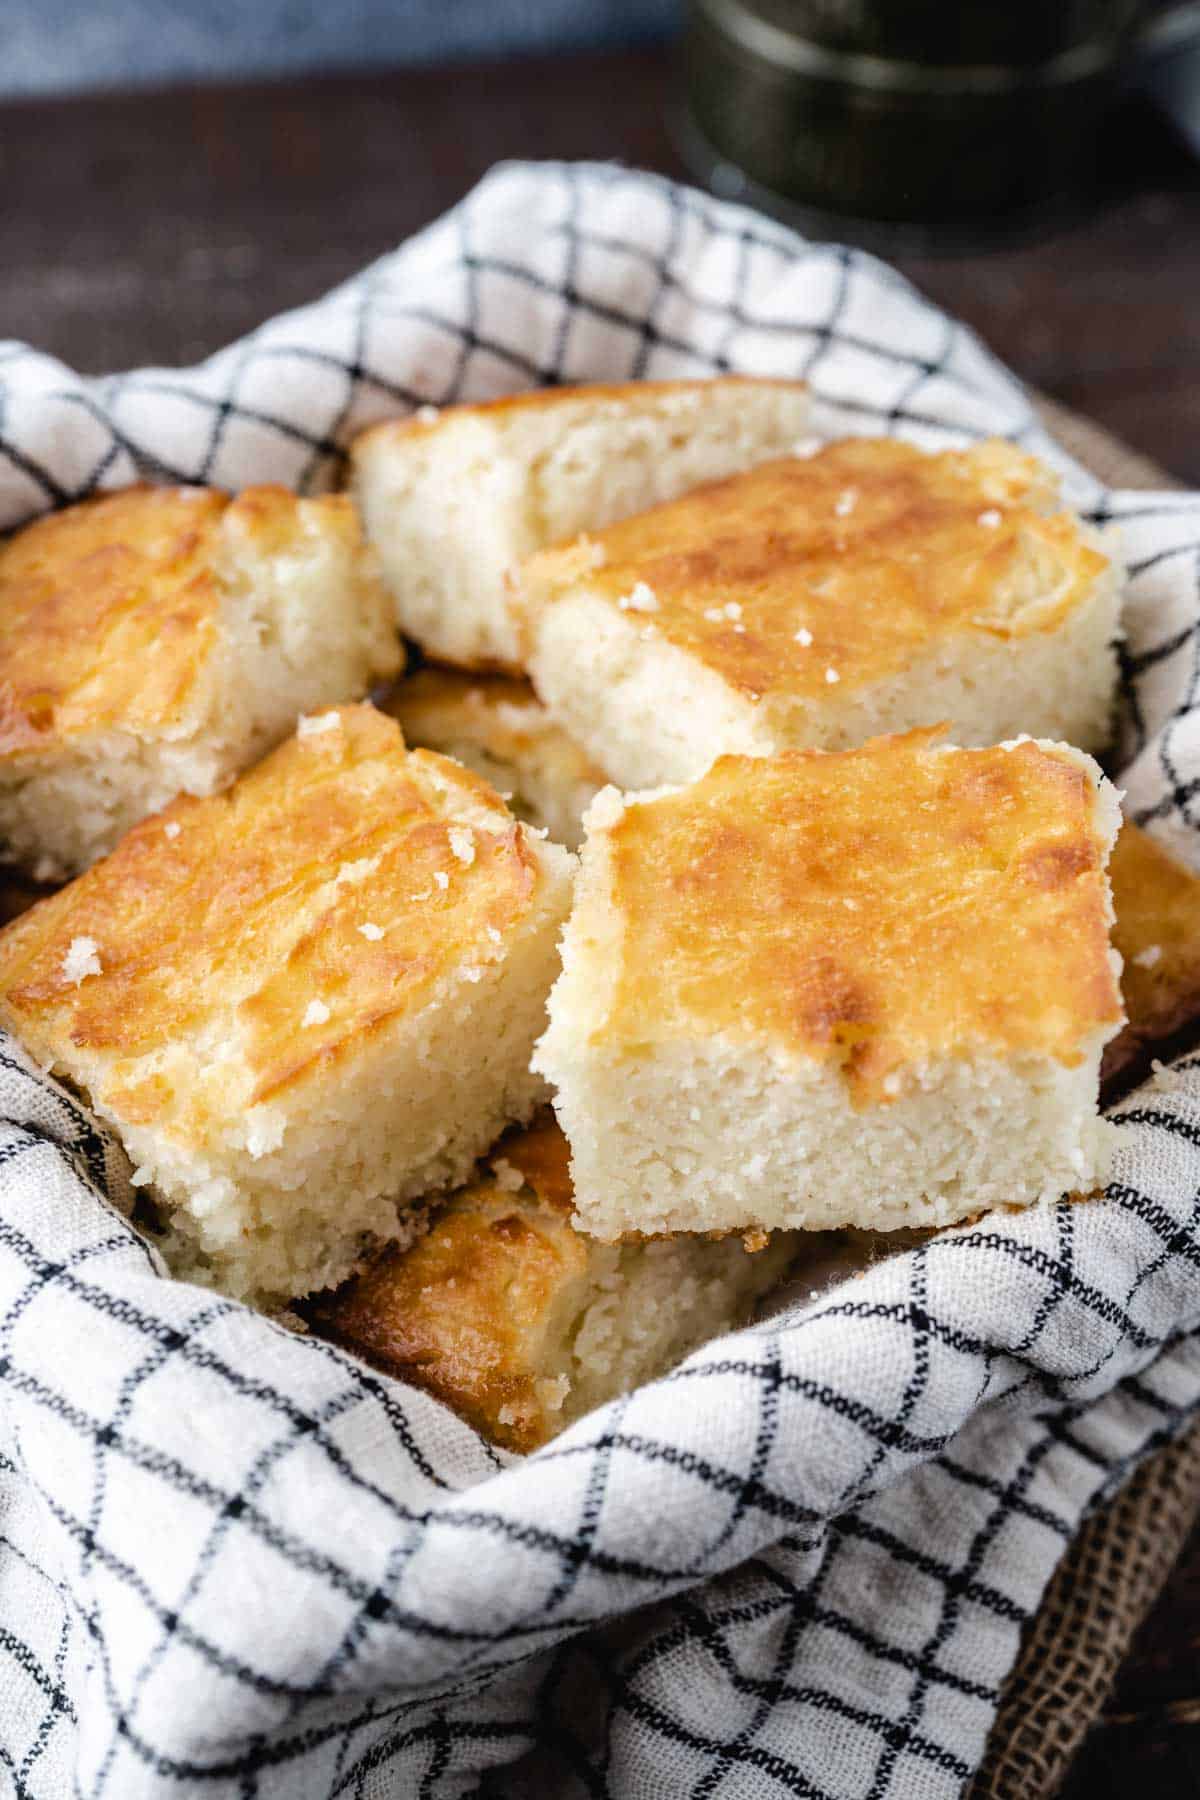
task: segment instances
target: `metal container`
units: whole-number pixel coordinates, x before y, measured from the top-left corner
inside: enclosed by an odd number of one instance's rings
[[[946,0],[691,0],[685,54],[692,156],[719,185],[760,191],[807,208],[868,220],[966,228],[1051,207],[1087,182],[1100,125],[1123,61],[1151,9],[1141,0],[1007,0],[1003,6]]]

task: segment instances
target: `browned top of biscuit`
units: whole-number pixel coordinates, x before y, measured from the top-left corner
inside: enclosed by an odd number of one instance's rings
[[[618,1049],[722,1034],[838,1065],[856,1102],[887,1100],[913,1067],[938,1056],[1037,1052],[1072,1065],[1122,1018],[1120,997],[1109,954],[1109,902],[1105,866],[1112,825],[1098,805],[1094,765],[1076,751],[1032,743],[978,750],[939,749],[935,732],[917,731],[842,753],[790,752],[768,759],[724,756],[693,786],[630,802],[607,824],[591,825],[583,891],[599,895],[613,952],[595,1040]],[[594,885],[588,864],[594,853],[603,872]]]
[[[554,1368],[561,1359],[567,1328],[579,1307],[589,1265],[589,1244],[569,1224],[573,1204],[566,1142],[548,1111],[530,1129],[502,1138],[492,1158],[494,1170],[457,1194],[435,1217],[426,1235],[407,1251],[387,1253],[356,1280],[313,1308],[318,1327],[399,1378],[413,1380],[455,1409],[492,1440],[521,1453],[536,1448],[556,1430]]]
[[[727,375],[718,377],[667,381],[639,381],[543,387],[482,402],[421,409],[404,418],[385,421],[364,431],[354,440],[354,456],[386,447],[388,443],[414,435],[444,431],[471,417],[499,421],[531,412],[560,412],[567,415],[584,407],[591,409],[606,405],[616,410],[633,410],[673,399],[684,400],[716,390],[733,390],[753,387],[786,389],[803,394],[806,384],[797,381],[742,375]]]
[[[125,836],[116,852],[0,932],[0,1016],[36,1054],[85,1080],[97,1101],[127,1123],[160,1123],[179,1142],[200,1138],[209,1116],[229,1117],[323,1071],[392,1020],[421,1010],[444,980],[466,979],[503,955],[506,938],[529,910],[540,877],[536,849],[491,788],[457,764],[427,751],[406,752],[398,727],[368,705],[339,708],[311,723],[326,727],[288,741],[221,796],[181,799]],[[94,945],[100,971],[80,977],[69,954],[81,937]]]
[[[198,668],[211,652],[215,631],[216,593],[209,563],[216,525],[229,503],[228,496],[206,489],[136,487],[77,505],[30,524],[0,548],[0,754],[41,749],[46,743],[115,724],[137,731],[153,730],[183,715]]]
[[[834,442],[809,458],[778,460],[705,487],[529,560],[522,569],[519,608],[537,611],[565,595],[586,593],[627,611],[642,629],[691,654],[751,700],[775,694],[827,699],[897,672],[933,641],[966,629],[1002,639],[1055,629],[1089,591],[1106,564],[1070,513],[1052,512],[1055,478],[1032,458],[997,440],[970,451],[928,455],[895,439]]]
[[[213,489],[140,485],[92,499],[37,520],[0,545],[0,757],[28,756],[89,732],[115,728],[147,738],[184,732],[218,634],[223,545],[245,540],[264,553],[280,547],[295,527],[298,509],[320,513],[325,529],[360,536],[350,500],[342,496],[303,502],[282,486],[248,488],[235,500]]]
[[[430,663],[396,685],[380,705],[399,722],[408,740],[455,755],[455,746],[472,745],[496,761],[521,769],[533,765],[553,770],[564,780],[602,784],[605,778],[568,734],[552,719],[527,681],[502,675],[470,673]]]

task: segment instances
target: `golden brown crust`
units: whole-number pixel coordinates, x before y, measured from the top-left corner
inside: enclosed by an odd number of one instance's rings
[[[210,565],[213,536],[230,499],[210,489],[138,486],[82,503],[30,524],[0,547],[0,755],[13,758],[85,732],[115,726],[145,734],[180,720],[215,639],[218,596]]]
[[[720,1033],[831,1063],[842,1070],[856,1104],[884,1100],[888,1078],[934,1057],[1037,1052],[1076,1065],[1096,1032],[1110,1030],[1121,1018],[1120,995],[1110,962],[1105,839],[1088,770],[1074,754],[1025,742],[1008,749],[938,751],[935,732],[918,731],[842,753],[791,752],[769,759],[723,756],[696,785],[628,806],[600,837],[623,948],[597,1039],[616,1049]]]
[[[0,758],[12,759],[41,752],[87,733],[116,729],[147,738],[185,730],[218,636],[221,595],[220,543],[243,540],[267,556],[294,538],[299,508],[319,513],[323,528],[358,542],[361,536],[352,503],[344,496],[304,502],[277,484],[249,488],[236,498],[205,488],[136,486],[83,502],[29,524],[0,547]]]
[[[339,537],[347,548],[358,549],[365,544],[357,508],[348,494],[328,494],[302,498],[281,483],[264,483],[244,489],[229,503],[222,520],[222,532],[235,539],[244,539],[262,556],[288,550],[295,542],[298,527],[304,522],[318,523],[322,537]],[[379,580],[371,558],[369,580]]]
[[[491,788],[453,762],[424,751],[406,752],[398,727],[367,704],[334,710],[334,727],[288,741],[222,796],[180,799],[127,834],[113,854],[0,933],[0,1017],[40,1056],[103,1055],[93,1097],[122,1119],[168,1124],[176,1141],[202,1136],[208,1101],[195,1092],[181,1093],[154,1072],[152,1059],[221,1025],[233,1049],[225,1106],[250,1106],[327,1066],[388,1020],[419,1009],[454,965],[496,961],[504,934],[529,908],[539,877],[534,850]],[[96,942],[102,971],[77,983],[63,966],[73,940],[81,936]],[[311,1001],[328,1010],[327,1019],[302,1025]]]
[[[587,1241],[572,1229],[567,1146],[552,1118],[544,1115],[530,1129],[501,1139],[493,1158],[525,1175],[527,1185],[517,1193],[490,1174],[463,1190],[437,1214],[426,1235],[407,1251],[387,1254],[347,1286],[310,1309],[317,1328],[399,1378],[412,1381],[451,1406],[491,1440],[519,1453],[535,1449],[557,1430],[552,1351],[561,1342],[564,1320],[577,1304],[590,1261]]]
[[[1121,1034],[1106,1047],[1103,1070],[1105,1081],[1113,1081],[1147,1061],[1153,1053],[1166,1053],[1172,1041],[1189,1027],[1200,1029],[1200,878],[1136,825],[1126,821],[1118,837],[1109,866],[1116,917],[1114,943],[1124,959],[1121,981],[1128,1021]]]
[[[718,388],[783,388],[804,392],[806,384],[802,382],[743,375],[729,375],[691,380],[585,384],[538,388],[521,393],[503,395],[488,401],[422,409],[403,418],[384,421],[363,431],[355,440],[351,450],[354,456],[396,439],[432,431],[463,418],[501,419],[522,413],[560,410],[584,402],[609,401],[618,404],[640,405],[649,397],[667,397]]]
[[[570,1171],[570,1148],[551,1110],[546,1107],[527,1129],[507,1135],[497,1147],[492,1160],[498,1158],[517,1169],[542,1205],[570,1217],[574,1211],[574,1192]]]
[[[397,720],[408,741],[453,753],[453,744],[472,744],[491,758],[520,770],[535,764],[545,767],[550,761],[564,781],[604,783],[605,778],[576,743],[551,719],[528,681],[500,674],[474,674],[436,664],[429,664],[396,685],[381,703],[382,709]]]
[[[1054,492],[1047,473],[1034,460],[997,441],[971,451],[928,455],[894,439],[850,439],[830,444],[812,457],[775,461],[694,491],[595,533],[585,542],[538,553],[523,566],[519,609],[537,611],[576,589],[619,603],[644,582],[656,604],[636,611],[637,624],[691,654],[751,701],[777,694],[827,699],[833,670],[839,696],[907,667],[916,651],[942,636],[971,629],[1000,639],[1056,629],[1094,584],[1107,560],[1085,542],[1072,515],[1044,511]]]

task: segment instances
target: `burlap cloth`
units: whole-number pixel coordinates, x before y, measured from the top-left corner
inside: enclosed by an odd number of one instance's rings
[[[1020,1655],[1007,1684],[982,1765],[967,1791],[968,1800],[1041,1800],[1059,1790],[1088,1731],[1102,1713],[1132,1639],[1156,1600],[1200,1515],[1200,1430],[1198,1426],[1144,1463],[1126,1486],[1085,1524],[1050,1583],[1040,1609],[1027,1627]],[[1105,481],[1124,488],[1176,486],[1169,476],[1097,427],[1050,402],[1038,403],[1045,421],[1061,444]]]

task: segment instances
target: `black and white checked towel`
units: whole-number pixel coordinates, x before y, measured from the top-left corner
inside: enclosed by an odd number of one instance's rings
[[[119,1153],[8,1043],[0,1061],[0,1789],[16,1796],[292,1800],[460,1795],[817,1796],[934,1800],[957,1793],[977,1763],[1021,1629],[1083,1514],[1186,1422],[1200,1403],[1200,1065],[1185,1065],[1119,1107],[1120,1152],[1105,1200],[989,1219],[892,1259],[694,1357],[671,1378],[604,1408],[527,1462],[499,1456],[436,1403],[212,1294],[163,1280],[113,1204],[125,1177]],[[278,320],[196,369],[87,380],[18,344],[0,350],[0,524],[140,475],[190,481],[328,483],[354,430],[396,410],[550,382],[745,371],[806,377],[828,431],[897,432],[929,447],[1005,433],[1061,466],[1078,505],[1123,525],[1131,578],[1124,660],[1127,806],[1200,861],[1199,497],[1107,492],[1054,449],[1018,384],[964,331],[868,256],[803,240],[738,208],[614,167],[502,167],[447,218],[319,303]]]

